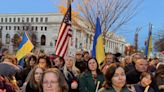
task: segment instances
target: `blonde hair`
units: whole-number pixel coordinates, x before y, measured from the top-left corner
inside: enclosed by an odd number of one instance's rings
[[[71,56],[68,56],[64,59],[69,58],[71,58],[73,62],[73,65],[71,71],[72,71],[74,75],[79,75],[80,74],[80,70],[75,66],[75,58]],[[66,79],[68,79],[68,77],[67,77],[70,72],[68,70],[65,63],[63,69],[63,73]],[[67,61],[65,60],[66,63]]]

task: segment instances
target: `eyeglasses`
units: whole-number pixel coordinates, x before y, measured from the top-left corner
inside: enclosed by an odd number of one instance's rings
[[[50,84],[55,84],[59,82],[57,81],[51,81],[53,80],[49,81],[45,80],[44,82],[43,80],[43,84],[47,84],[45,85]]]

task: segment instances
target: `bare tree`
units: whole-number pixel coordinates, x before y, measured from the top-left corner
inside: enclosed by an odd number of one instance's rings
[[[86,21],[86,25],[88,25],[88,22],[90,27],[91,25],[91,29],[95,30],[95,25],[96,19],[98,16],[101,20],[102,31],[103,31],[105,37],[107,31],[114,32],[116,32],[119,28],[125,24],[135,15],[137,8],[140,4],[142,2],[138,2],[134,0],[100,0],[78,0],[79,3],[78,8],[80,11],[82,15],[81,19]]]
[[[35,28],[33,25],[32,27],[30,23],[24,23],[23,21],[22,26],[17,26],[17,30],[12,39],[13,47],[14,45],[14,50],[16,51],[18,46],[22,39],[23,33],[26,31],[28,33],[29,39],[30,39],[34,46],[35,48],[37,44],[36,45],[37,41],[36,43],[37,38],[36,40]]]
[[[73,2],[74,6],[76,4],[77,5],[77,9],[75,9],[75,6],[74,9],[79,12],[79,16],[76,16],[78,20],[79,20],[82,22],[77,21],[73,19],[73,23],[72,24],[77,26],[78,29],[84,30],[89,28],[91,32],[95,30],[96,18],[99,17],[100,19],[102,29],[104,37],[105,37],[107,32],[111,32],[111,38],[114,32],[115,33],[121,27],[131,20],[133,18],[137,11],[137,9],[141,4],[143,0],[74,0]],[[61,0],[62,4],[60,5],[64,5],[63,2],[65,1],[65,3],[66,5],[68,0],[66,0]],[[82,23],[81,22],[85,25],[81,26]]]
[[[155,38],[155,42],[154,46],[156,51],[163,51],[164,49],[164,30],[159,30],[159,32],[155,35],[152,37]]]

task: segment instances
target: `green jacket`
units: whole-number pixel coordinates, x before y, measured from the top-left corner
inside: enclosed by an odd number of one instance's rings
[[[108,88],[110,89],[101,88],[98,92],[116,92],[113,87]],[[123,89],[119,92],[130,92],[127,87],[123,87],[125,88],[121,88]]]
[[[79,88],[80,92],[95,92],[96,88],[97,85],[96,85],[91,73],[92,72],[87,71],[85,72],[80,76],[79,83]],[[104,75],[101,73],[102,74],[98,74],[97,77],[97,81],[100,81],[100,86],[99,87],[100,89],[102,82],[103,84],[104,79]]]

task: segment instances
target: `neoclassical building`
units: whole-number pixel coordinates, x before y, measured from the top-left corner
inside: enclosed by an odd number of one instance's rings
[[[36,48],[38,48],[47,52],[53,53],[54,51],[54,47],[57,39],[58,33],[63,16],[62,14],[54,13],[42,13],[40,14],[0,14],[0,42],[2,43],[2,47],[5,47],[9,48],[10,52],[13,52],[13,45],[12,40],[15,34],[18,34],[19,36],[19,32],[23,31],[27,31],[28,32],[29,30],[36,34]],[[74,24],[73,26],[73,34],[69,44],[69,54],[70,54],[74,55],[75,51],[80,49],[81,50],[85,50],[90,51],[92,50],[92,46],[94,33],[88,29],[83,30],[79,30]],[[105,51],[108,52],[113,52],[113,53],[117,51],[117,52],[124,53],[124,49],[126,42],[124,38],[120,36],[114,35],[111,37],[107,37],[110,36],[110,33],[107,34],[109,34],[105,39]]]

